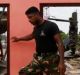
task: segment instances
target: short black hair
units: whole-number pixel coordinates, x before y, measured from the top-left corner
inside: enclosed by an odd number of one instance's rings
[[[39,9],[33,6],[31,7],[28,9],[27,9],[25,13],[26,15],[29,14],[37,13],[38,12],[39,13],[41,11],[37,10]]]

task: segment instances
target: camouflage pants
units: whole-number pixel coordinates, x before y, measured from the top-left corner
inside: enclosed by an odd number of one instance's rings
[[[34,57],[30,64],[23,68],[19,71],[19,75],[59,75],[59,71],[58,73],[57,68],[59,61],[59,56],[57,55],[51,54],[53,53],[49,53],[45,55],[44,54],[40,56],[37,56],[37,54],[34,54]]]

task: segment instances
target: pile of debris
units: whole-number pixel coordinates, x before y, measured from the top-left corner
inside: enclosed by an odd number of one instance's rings
[[[66,75],[80,75],[80,57],[76,58],[67,59],[65,60],[66,70]]]

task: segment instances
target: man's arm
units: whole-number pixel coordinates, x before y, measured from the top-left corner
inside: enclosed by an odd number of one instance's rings
[[[19,37],[12,37],[13,41],[13,42],[24,41],[28,41],[33,39],[34,37],[33,33],[31,34],[29,34],[29,35],[18,38]]]
[[[64,61],[64,48],[61,38],[60,34],[56,34],[54,37],[54,38],[56,41],[58,47],[60,58],[60,63],[62,63],[63,65]]]
[[[64,75],[65,71],[64,58],[64,48],[63,43],[61,39],[61,37],[59,33],[57,33],[54,37],[55,40],[57,44],[59,52],[60,60],[59,64],[58,69],[60,73],[60,75]]]

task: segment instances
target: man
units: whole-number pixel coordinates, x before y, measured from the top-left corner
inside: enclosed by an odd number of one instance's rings
[[[34,58],[32,62],[27,66],[24,68],[20,70],[19,75],[43,75],[44,72],[47,75],[51,75],[52,72],[52,75],[64,75],[65,71],[64,60],[64,50],[63,43],[62,43],[58,27],[55,23],[48,21],[44,20],[41,16],[40,11],[35,7],[30,7],[25,13],[29,20],[29,22],[33,24],[34,26],[33,32],[29,35],[19,38],[15,37],[13,37],[13,41],[15,42],[22,41],[26,41],[30,40],[35,39],[36,45],[36,53],[34,54]],[[59,56],[57,55],[57,51],[59,51]]]
[[[77,29],[77,24],[73,23],[75,22],[70,22],[69,31],[69,37],[70,41],[69,42],[69,46],[71,50],[71,55],[74,56],[75,54],[76,49],[77,37],[78,27]],[[73,18],[69,18],[69,20],[73,20]]]

